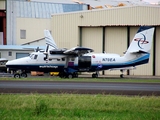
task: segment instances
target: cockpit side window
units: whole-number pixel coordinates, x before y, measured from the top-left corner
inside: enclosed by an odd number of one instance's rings
[[[34,59],[37,59],[38,55],[36,55],[35,54]]]

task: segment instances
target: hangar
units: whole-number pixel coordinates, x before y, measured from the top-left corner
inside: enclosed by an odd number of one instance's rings
[[[129,47],[130,42],[140,26],[143,25],[151,25],[156,27],[155,32],[153,40],[153,44],[150,59],[149,64],[138,66],[136,70],[131,70],[126,72],[126,74],[131,75],[151,75],[156,76],[160,75],[160,62],[159,64],[160,58],[159,54],[160,48],[158,47],[160,44],[160,7],[158,6],[147,5],[143,6],[139,5],[137,6],[130,6],[116,7],[107,9],[93,10],[68,13],[52,15],[51,24],[51,28],[52,34],[58,46],[64,48],[70,48],[78,45],[81,46],[93,48],[95,51],[100,53],[105,51],[107,53],[116,53],[122,55],[125,50]],[[118,71],[104,71],[103,74],[112,75],[118,75],[121,73]]]
[[[50,31],[51,23],[50,25],[51,18],[51,14],[55,14],[59,13],[75,11],[87,10],[88,9],[88,5],[84,4],[79,4],[71,3],[56,3],[51,0],[47,3],[46,0],[42,0],[40,3],[40,0],[34,1],[36,0],[0,0],[0,46],[1,44],[8,45],[19,45],[38,40],[45,37],[44,36],[43,30],[45,29],[49,29]]]

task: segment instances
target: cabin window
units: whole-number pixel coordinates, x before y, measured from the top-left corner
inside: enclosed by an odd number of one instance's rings
[[[71,58],[71,61],[74,61],[75,59],[76,58]]]
[[[8,53],[8,56],[12,56],[12,52],[10,50]]]
[[[38,55],[36,55],[35,54],[34,59],[37,59]]]
[[[57,59],[57,61],[60,61],[60,59]]]
[[[26,39],[26,30],[20,30],[20,38],[22,39]]]
[[[62,58],[62,61],[65,61],[65,58]]]

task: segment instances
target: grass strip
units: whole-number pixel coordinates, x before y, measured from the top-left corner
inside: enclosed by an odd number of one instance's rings
[[[0,116],[1,120],[15,120],[19,119],[28,120],[32,119],[33,120],[54,120],[52,119],[61,120],[116,120],[131,120],[135,119],[142,120],[152,120],[150,119],[156,120],[160,119],[160,97],[152,96],[126,96],[104,95],[88,95],[68,94],[0,94]]]
[[[43,77],[37,76],[36,77],[20,78],[17,79],[9,77],[0,77],[0,81],[3,80],[12,80],[27,81],[75,81],[76,83],[76,81],[80,82],[78,81],[89,82],[123,82],[138,83],[160,83],[160,78],[152,79],[154,78],[122,78],[124,79],[120,78],[76,78],[70,79],[66,78],[52,77],[45,77],[47,76]]]

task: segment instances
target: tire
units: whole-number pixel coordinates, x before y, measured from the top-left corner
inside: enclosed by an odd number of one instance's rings
[[[95,78],[95,74],[92,74],[92,78]]]
[[[68,78],[73,78],[73,76],[74,75],[70,74],[69,73]]]
[[[26,78],[27,77],[27,73],[21,73],[21,77]]]
[[[95,74],[95,78],[98,78],[98,74]]]
[[[16,73],[18,74],[14,74],[14,78],[20,78],[20,74]]]
[[[92,78],[98,78],[98,74],[92,74]]]
[[[123,78],[123,74],[122,75],[121,73],[120,78]]]
[[[78,78],[78,73],[76,71],[73,75],[73,77]]]

